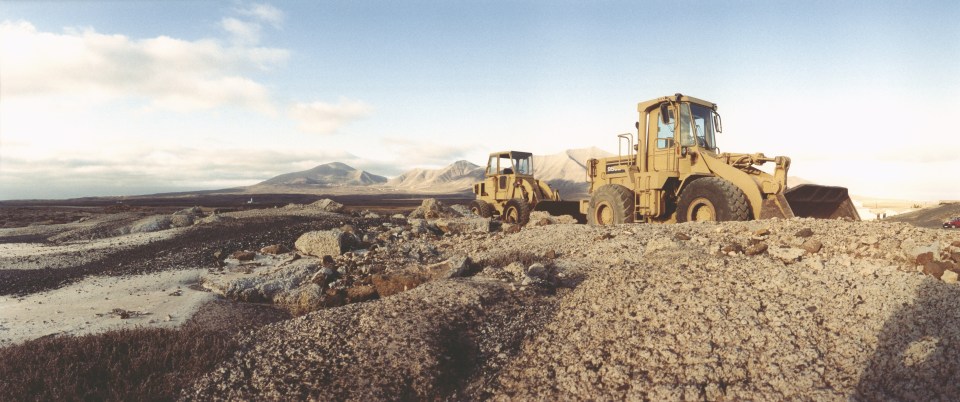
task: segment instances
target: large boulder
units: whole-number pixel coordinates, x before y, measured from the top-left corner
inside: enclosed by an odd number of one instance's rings
[[[203,213],[199,207],[194,207],[175,212],[170,218],[171,220],[171,226],[176,227],[185,227],[190,226],[197,222],[203,218]]]
[[[247,302],[265,302],[282,303],[289,300],[292,292],[296,293],[302,284],[307,284],[319,269],[315,260],[299,260],[286,265],[255,274],[236,276],[207,276],[202,279],[202,286],[229,299]]]
[[[302,235],[296,240],[295,245],[296,249],[304,254],[322,258],[327,255],[332,256],[338,256],[347,251],[351,250],[357,246],[359,242],[356,236],[352,233],[346,232],[339,229],[332,229],[332,230],[308,232]]]
[[[437,219],[434,223],[443,233],[456,235],[458,234],[489,233],[491,230],[491,222],[490,218],[476,218]]]
[[[427,219],[452,218],[461,217],[462,214],[446,206],[439,200],[429,198],[423,200],[422,204],[413,211],[408,217],[410,219]]]
[[[168,229],[172,226],[171,218],[168,216],[153,216],[141,219],[133,223],[130,227],[129,233],[140,233],[153,232]]]
[[[446,278],[444,279],[464,277],[469,275],[473,269],[472,265],[472,261],[469,257],[462,255],[456,255],[442,262],[428,266],[426,269],[434,278]]]
[[[310,209],[311,208],[319,209],[324,211],[338,213],[342,211],[344,207],[344,205],[330,199],[321,199],[309,205]]]

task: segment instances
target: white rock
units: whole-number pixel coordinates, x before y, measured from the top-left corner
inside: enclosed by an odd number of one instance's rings
[[[941,277],[941,280],[946,283],[955,283],[958,281],[958,277],[959,275],[955,272],[947,270],[948,271],[945,271]]]
[[[337,256],[348,250],[356,244],[356,239],[354,235],[337,229],[323,231],[315,231],[306,233],[300,236],[295,243],[296,249],[304,254],[318,257],[322,257],[326,255]]]
[[[772,247],[768,249],[768,253],[772,256],[788,264],[799,261],[806,254],[806,250],[801,248],[791,247],[784,248],[778,247]]]

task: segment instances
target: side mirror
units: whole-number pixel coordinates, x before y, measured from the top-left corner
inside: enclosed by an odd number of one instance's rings
[[[660,107],[660,111],[661,121],[664,125],[669,124],[670,120],[669,119],[669,104],[667,103],[661,103]]]
[[[720,116],[720,115],[715,112],[714,113],[714,124],[715,130],[718,134],[722,132],[722,120]]]

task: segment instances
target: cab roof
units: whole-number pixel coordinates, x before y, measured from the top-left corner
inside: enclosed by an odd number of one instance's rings
[[[676,101],[683,102],[689,102],[699,104],[715,110],[718,108],[716,104],[708,101],[676,93],[675,95],[661,97],[638,103],[638,111],[643,112],[648,111],[653,108],[664,102],[672,102]]]
[[[533,155],[529,152],[519,151],[503,151],[499,152],[492,152],[489,156],[505,157],[509,157],[512,155],[518,157],[524,157]]]

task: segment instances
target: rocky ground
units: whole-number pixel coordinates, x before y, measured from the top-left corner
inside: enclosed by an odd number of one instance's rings
[[[57,268],[37,269],[35,258],[0,248],[1,280],[3,294],[29,294],[61,288],[64,282],[46,278],[162,272],[174,269],[205,268],[197,286],[221,296],[219,303],[256,306],[256,314],[271,324],[240,334],[242,350],[183,392],[183,399],[315,399],[338,400],[401,399],[540,399],[761,400],[780,399],[853,400],[955,400],[960,397],[960,267],[960,232],[920,228],[899,222],[853,222],[798,219],[708,224],[593,226],[570,224],[568,219],[538,215],[522,228],[464,215],[462,210],[428,202],[409,215],[344,214],[329,203],[230,213],[213,219],[201,210],[190,225],[136,233],[130,220],[103,239],[123,250],[90,246],[90,240],[53,240],[46,247],[86,246],[81,264],[60,263]],[[204,308],[194,319],[221,323],[241,320],[227,304]],[[68,254],[60,249],[41,261],[56,261]]]

